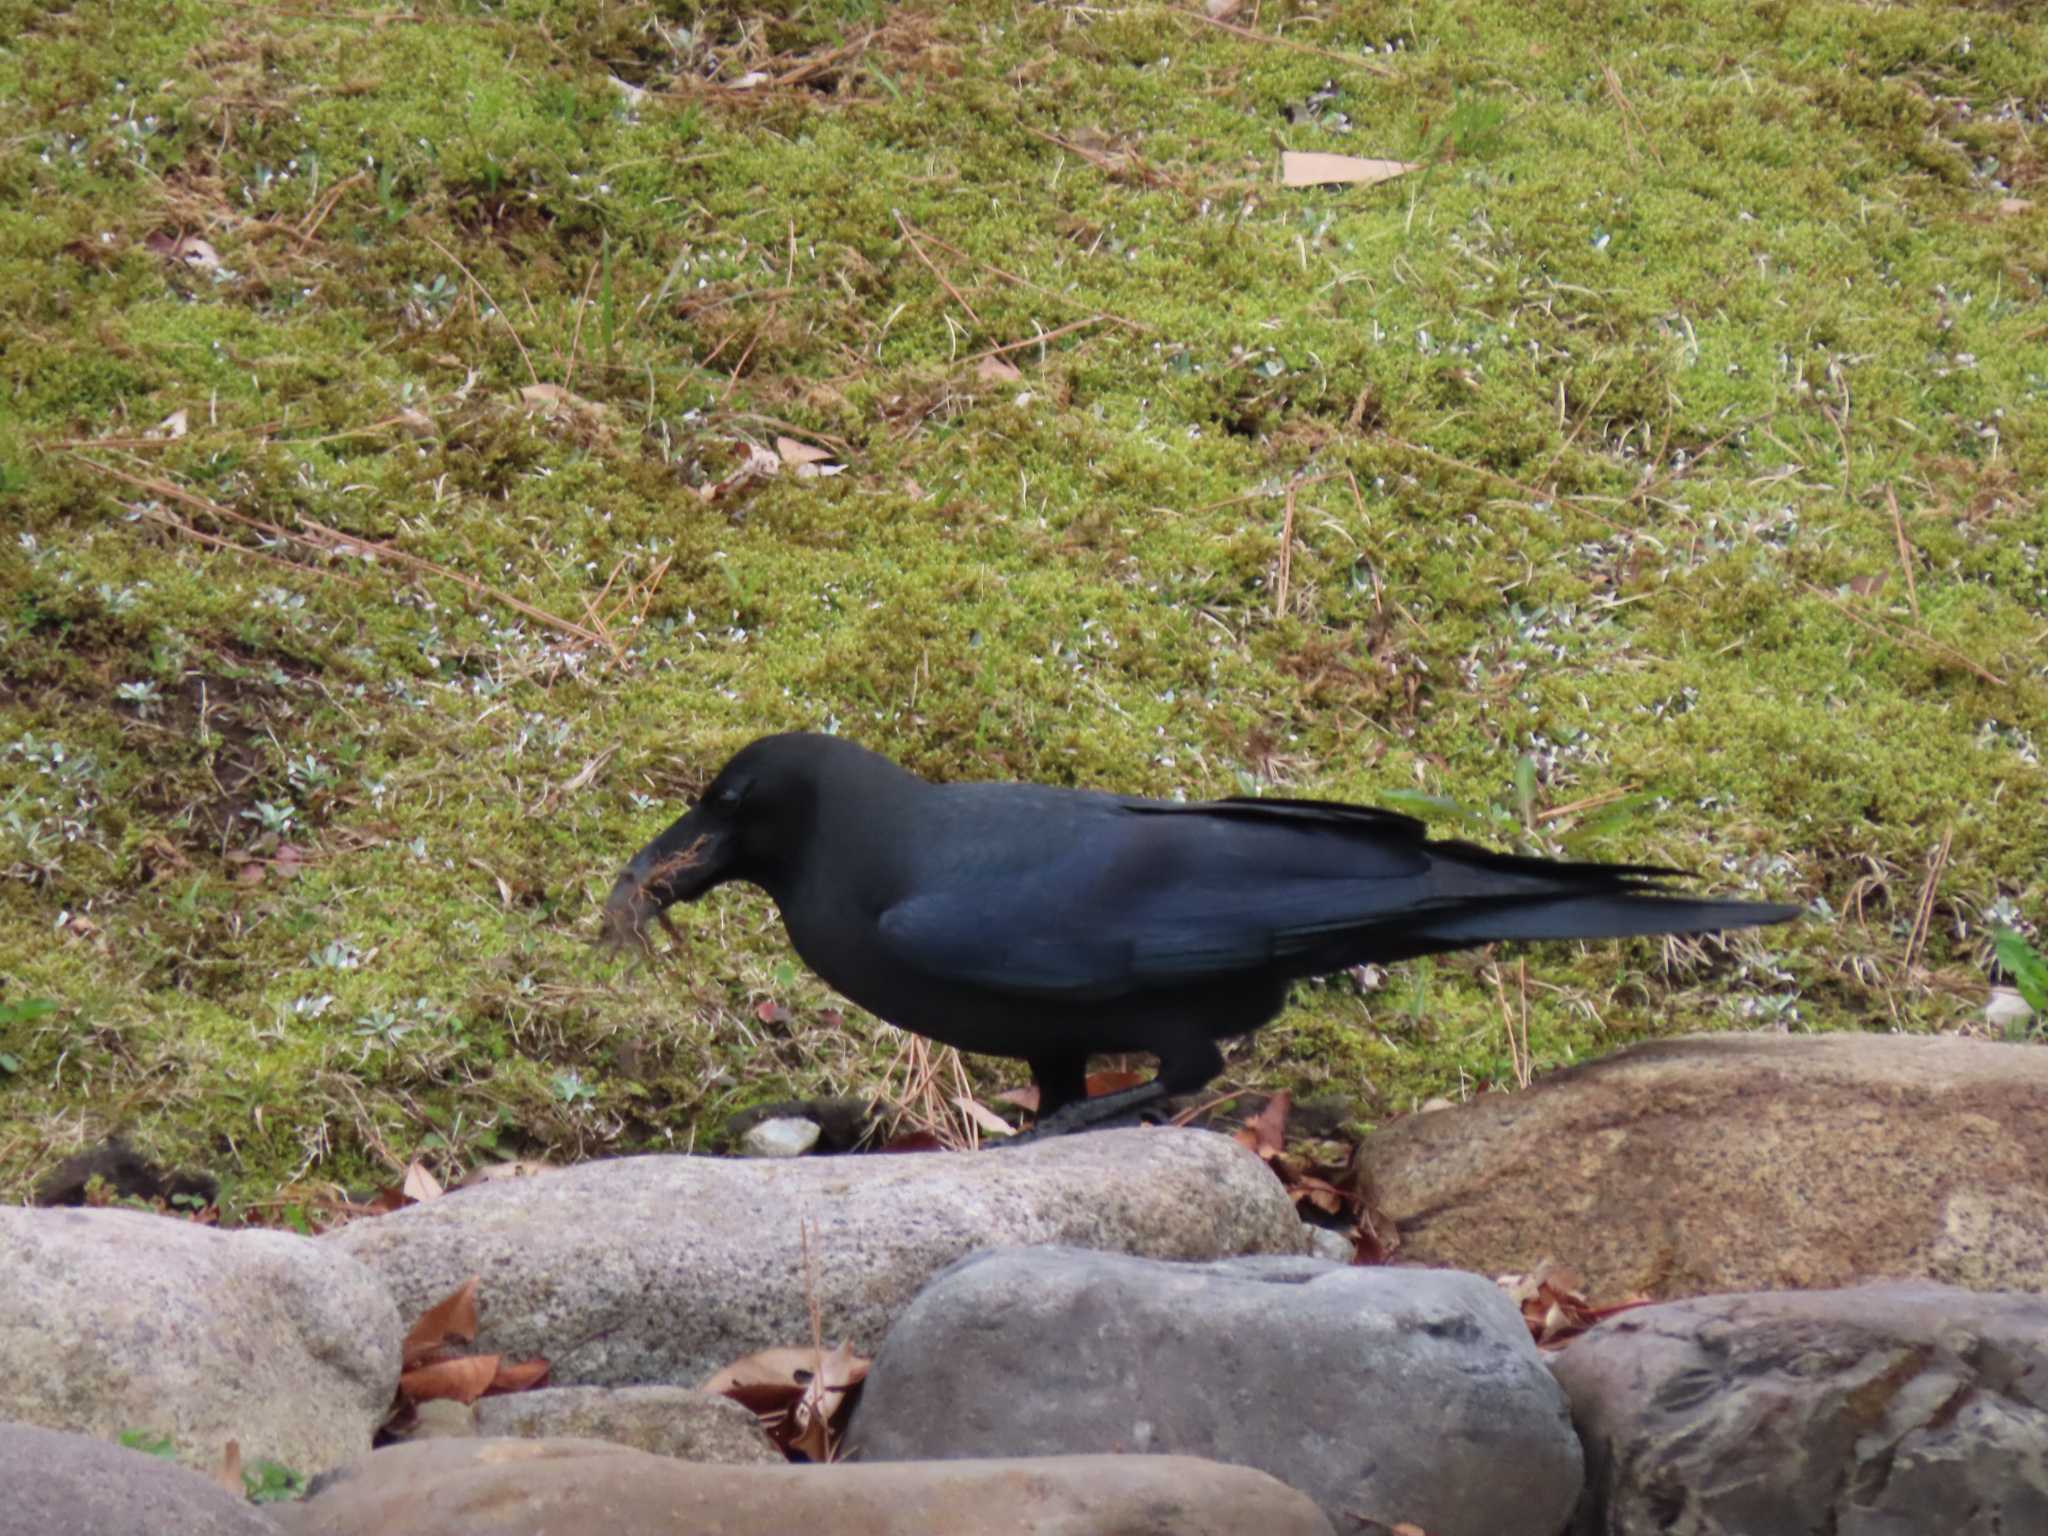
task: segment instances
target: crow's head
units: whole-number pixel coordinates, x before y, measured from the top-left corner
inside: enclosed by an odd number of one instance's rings
[[[835,755],[861,750],[820,735],[790,734],[760,738],[727,762],[689,811],[641,849],[620,874],[606,903],[605,939],[613,944],[646,947],[646,923],[663,917],[670,904],[695,900],[727,880],[747,880],[775,893],[794,872],[810,835],[821,777]]]

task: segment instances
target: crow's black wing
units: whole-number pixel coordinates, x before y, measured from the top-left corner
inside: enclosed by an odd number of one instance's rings
[[[1092,822],[1020,867],[1011,857],[999,878],[982,878],[964,864],[880,914],[880,934],[892,961],[920,974],[1022,997],[1096,999],[1252,970],[1306,975],[1321,967],[1307,963],[1364,930],[1443,909],[1452,896],[1430,889],[1435,863],[1418,822],[1388,813],[1301,802],[1233,801],[1184,806],[1142,801],[1111,801]]]

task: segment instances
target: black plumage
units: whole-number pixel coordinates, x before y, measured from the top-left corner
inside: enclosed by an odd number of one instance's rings
[[[635,855],[615,884],[606,909],[613,933],[638,935],[649,918],[731,879],[754,883],[774,898],[798,955],[833,988],[885,1021],[961,1049],[1023,1059],[1040,1088],[1041,1129],[1071,1129],[1199,1089],[1222,1069],[1217,1041],[1253,1031],[1282,1010],[1290,982],[1347,968],[1504,941],[1698,933],[1790,919],[1798,907],[1689,897],[1667,890],[1668,869],[1519,857],[1429,836],[1412,817],[1348,804],[1270,798],[1176,803],[1028,783],[931,783],[846,740],[798,732],[755,740],[723,767],[698,804]],[[1108,1099],[1084,1100],[1088,1056],[1121,1050],[1156,1054],[1158,1079]]]

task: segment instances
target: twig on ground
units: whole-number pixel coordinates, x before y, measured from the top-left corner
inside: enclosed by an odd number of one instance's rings
[[[911,227],[900,212],[892,209],[892,213],[912,253],[927,269],[973,322],[978,325],[983,323],[971,305],[960,293],[925,253]]]
[[[515,343],[529,374],[530,382],[536,384],[541,382],[523,341],[505,311],[488,289],[453,252],[432,236],[422,231],[422,238],[448,258],[491,305]]]

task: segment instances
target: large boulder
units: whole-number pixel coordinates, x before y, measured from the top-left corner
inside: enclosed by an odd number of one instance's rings
[[[1254,1258],[1184,1265],[1074,1250],[1020,1249],[972,1256],[935,1279],[892,1329],[868,1377],[848,1438],[849,1453],[868,1462],[1105,1451],[1197,1456],[1262,1469],[1314,1498],[1341,1531],[1411,1523],[1435,1536],[1557,1536],[1580,1494],[1581,1458],[1564,1403],[1515,1306],[1487,1279],[1462,1273],[1344,1267],[1309,1258]]]
[[[390,1296],[370,1270],[330,1244],[271,1230],[229,1232],[129,1209],[0,1209],[0,1417],[111,1438],[131,1430],[169,1439],[181,1458],[196,1466],[218,1465],[227,1441],[237,1440],[245,1462],[268,1458],[308,1476],[355,1459],[367,1449],[397,1386],[403,1329]]]
[[[336,1230],[321,1241],[377,1270],[411,1316],[473,1274],[482,1274],[480,1349],[549,1357],[555,1384],[696,1384],[737,1357],[765,1347],[809,1342],[815,1304],[829,1345],[844,1339],[868,1353],[928,1278],[962,1255],[994,1245],[1056,1243],[1176,1258],[1303,1250],[1302,1228],[1284,1191],[1263,1163],[1228,1138],[1196,1131],[1141,1130],[1101,1132],[974,1154],[905,1154],[833,1159],[745,1160],[655,1155],[594,1163],[528,1180],[479,1187]]]
[[[1980,1290],[2048,1291],[2048,1055],[2036,1047],[1960,1039],[1849,1034],[1813,1037],[1722,1035],[1649,1043],[1549,1077],[1527,1093],[1498,1095],[1386,1125],[1363,1148],[1381,1210],[1399,1225],[1405,1258],[1492,1273],[1529,1270],[1551,1258],[1578,1272],[1593,1299],[1841,1286],[1876,1277],[1924,1278]]]
[[[15,1423],[0,1423],[0,1536],[277,1536],[277,1527],[250,1503],[200,1473],[106,1440]]]
[[[1555,1363],[1587,1450],[1589,1484],[1574,1532],[1589,1536],[1683,1531],[1690,1536],[1995,1536],[2048,1531],[2048,1301],[2029,1295],[1988,1295],[1923,1283],[1890,1283],[1834,1292],[1757,1294],[1702,1298],[1617,1315],[1567,1347]]]
[[[638,1533],[687,1532],[691,1536],[789,1536],[793,1533],[856,1533],[860,1536],[1194,1536],[1332,1536],[1331,1527],[1308,1499],[1256,1471],[1178,1458],[1085,1457],[913,1465],[721,1466],[694,1464],[592,1441],[437,1440],[379,1451],[279,1518],[289,1536],[555,1536],[566,1531]]]

